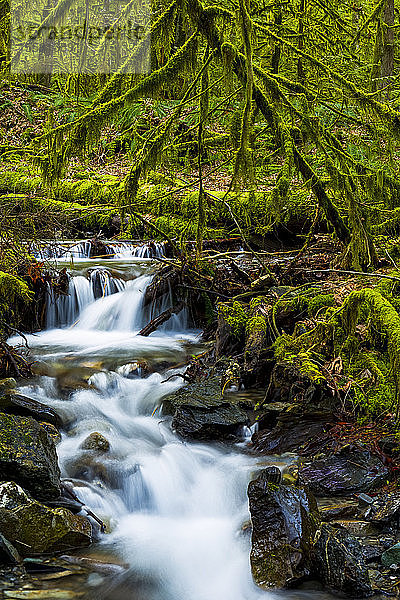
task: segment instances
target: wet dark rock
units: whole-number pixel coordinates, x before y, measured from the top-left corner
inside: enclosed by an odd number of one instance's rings
[[[338,454],[321,457],[316,460],[304,463],[299,470],[299,482],[308,487],[316,496],[338,496],[361,492],[368,492],[378,488],[385,483],[388,477],[388,469],[377,456],[373,455],[366,451],[345,451]]]
[[[248,493],[253,530],[252,535],[252,545],[250,557],[253,577],[257,584],[265,588],[275,587],[280,588],[294,585],[310,575],[312,566],[312,541],[317,530],[319,519],[319,515],[314,497],[305,489],[292,486],[270,484],[262,475],[248,485]]]
[[[282,477],[282,476],[281,472],[279,468],[275,466],[269,466],[271,467],[267,467],[261,471],[258,475],[258,479],[261,479],[269,483],[275,484],[276,485],[280,484]]]
[[[318,507],[323,521],[330,521],[340,519],[353,518],[359,516],[359,509],[357,501],[346,499],[340,499],[332,503],[332,501],[326,502],[318,502]]]
[[[272,372],[271,379],[266,396],[266,407],[279,403],[289,405],[278,413],[276,425],[271,431],[259,431],[252,436],[253,447],[256,452],[262,454],[280,454],[293,451],[301,452],[302,447],[315,445],[319,445],[324,433],[330,429],[331,425],[335,420],[335,403],[330,390],[321,386],[317,386],[307,377],[294,368],[283,364],[276,364]]]
[[[87,518],[74,514],[62,508],[54,509],[49,508],[33,499],[19,486],[13,482],[0,483],[0,532],[15,546],[22,556],[33,556],[37,554],[63,551],[73,548],[87,547],[92,541],[92,530],[90,522]]]
[[[9,414],[24,416],[30,416],[39,421],[48,422],[58,428],[61,424],[61,420],[55,411],[51,408],[37,401],[17,393],[11,392],[0,394],[0,411]]]
[[[248,417],[246,412],[236,403],[221,396],[221,385],[219,377],[214,377],[198,383],[194,383],[182,388],[164,400],[163,409],[164,413],[173,415],[172,426],[178,434],[185,438],[200,439],[204,440],[209,439],[233,439],[239,434],[242,427],[248,424]]]
[[[371,521],[378,524],[383,524],[383,525],[395,522],[399,522],[400,518],[400,493],[396,492],[394,493],[388,494],[386,498],[383,503],[376,511],[371,518]]]
[[[361,546],[359,542],[345,530],[340,528],[335,528],[328,524],[323,523],[315,539],[314,551],[315,555],[315,572],[324,585],[332,590],[349,596],[353,598],[361,598],[370,596],[372,592],[371,584],[369,578],[367,568],[363,559]]]
[[[290,415],[285,413],[285,421],[282,417],[278,423],[277,427],[270,431],[262,431],[255,433],[252,437],[252,446],[254,451],[259,454],[265,454],[267,455],[298,451],[311,440],[320,438],[325,432],[327,428],[325,420],[317,422],[315,420],[321,417],[317,414],[312,414],[305,416],[295,415],[294,410]]]
[[[8,415],[0,413],[0,479],[7,480],[13,480],[20,484],[36,498],[45,500],[55,498],[60,495],[60,476],[54,440],[48,434],[33,418]]]
[[[257,422],[260,430],[271,429],[276,426],[278,419],[282,412],[288,409],[291,405],[291,403],[283,402],[276,402],[264,405],[261,414],[257,417]]]
[[[54,508],[61,508],[66,509],[70,511],[75,514],[81,513],[82,509],[82,504],[72,499],[66,498],[60,495],[60,498],[50,501],[45,502],[47,507]]]
[[[398,565],[400,564],[400,542],[398,542],[384,552],[381,557],[381,561],[383,565],[388,567],[393,564]]]
[[[18,552],[14,546],[0,533],[0,564],[17,564],[21,562],[21,558]]]
[[[107,453],[110,449],[110,444],[104,436],[98,432],[93,432],[84,440],[80,447],[85,450],[90,450],[94,451],[98,453]]]

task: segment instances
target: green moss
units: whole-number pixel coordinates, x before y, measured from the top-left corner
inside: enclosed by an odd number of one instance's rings
[[[246,328],[246,324],[248,319],[248,315],[246,309],[239,301],[235,301],[231,304],[223,303],[218,304],[218,310],[222,315],[227,324],[231,327],[232,333],[236,338],[240,338],[244,332]]]
[[[24,281],[17,277],[4,271],[0,271],[0,317],[3,317],[7,313],[15,311],[17,302],[30,303],[33,297],[33,295],[28,286]]]
[[[267,331],[267,326],[266,322],[265,317],[259,315],[251,316],[248,320],[246,324],[246,336],[252,336],[256,335],[258,336],[263,335],[264,337]]]
[[[322,308],[330,307],[335,306],[336,303],[333,294],[320,294],[309,300],[308,305],[308,312],[311,317],[317,315]]]

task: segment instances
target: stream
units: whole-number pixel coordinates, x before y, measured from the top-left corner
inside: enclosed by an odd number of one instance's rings
[[[39,366],[43,363],[52,373],[40,376],[21,389],[24,394],[54,408],[63,420],[62,440],[57,447],[62,477],[72,481],[76,495],[105,522],[110,533],[101,536],[93,547],[81,554],[127,565],[127,572],[114,577],[91,576],[79,585],[86,597],[101,600],[260,600],[267,597],[304,598],[329,597],[324,594],[309,591],[263,592],[253,583],[249,563],[250,537],[248,522],[247,484],[254,472],[268,464],[283,466],[294,457],[258,459],[245,453],[246,431],[241,443],[234,445],[189,443],[181,440],[171,430],[170,419],[162,415],[162,398],[183,385],[182,377],[168,378],[175,373],[182,373],[190,355],[200,351],[199,332],[190,329],[185,311],[173,316],[157,331],[146,338],[136,334],[150,319],[170,305],[169,295],[149,307],[143,307],[143,293],[152,278],[156,264],[144,251],[135,255],[126,247],[108,259],[88,259],[81,247],[77,256],[56,257],[58,267],[67,266],[71,275],[69,296],[51,300],[47,316],[47,330],[26,337]],[[95,457],[80,445],[93,432],[100,432],[110,442],[110,452]],[[144,360],[152,374],[141,377]]]

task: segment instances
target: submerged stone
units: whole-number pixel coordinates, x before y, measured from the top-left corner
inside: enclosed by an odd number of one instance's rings
[[[92,432],[82,443],[80,448],[87,450],[92,450],[100,453],[104,453],[108,452],[110,448],[110,444],[108,440],[104,436],[98,432]]]
[[[32,417],[24,417],[0,413],[0,479],[15,481],[29,491],[35,497],[39,499],[49,499],[58,497],[60,493],[60,475],[54,441],[45,430]]]
[[[13,482],[0,483],[0,531],[18,550],[22,556],[33,556],[38,554],[64,551],[74,548],[86,547],[92,542],[92,528],[89,520],[83,516],[75,515],[63,508],[51,509],[33,499],[19,486]]]
[[[280,588],[292,586],[311,574],[312,568],[312,544],[319,522],[319,515],[315,499],[307,490],[293,486],[275,485],[269,482],[267,477],[262,474],[255,480],[249,483],[248,492],[251,517],[253,527],[252,536],[252,545],[250,557],[253,577],[257,584],[265,588]]]

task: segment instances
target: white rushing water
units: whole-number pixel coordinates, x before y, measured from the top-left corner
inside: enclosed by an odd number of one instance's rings
[[[30,250],[35,257],[41,260],[78,260],[92,257],[92,241],[88,240],[83,241],[46,244],[32,244]],[[116,259],[137,257],[140,258],[159,258],[164,256],[164,252],[165,244],[161,242],[152,242],[137,244],[130,242],[108,242],[104,242],[106,255],[112,258]]]
[[[90,598],[114,600],[256,600],[274,596],[254,586],[249,565],[249,537],[241,529],[249,517],[246,490],[251,475],[258,467],[255,459],[241,452],[240,448],[183,442],[172,432],[169,419],[163,417],[158,409],[164,396],[184,385],[180,376],[164,381],[176,371],[155,372],[145,378],[130,376],[131,368],[127,363],[158,357],[175,364],[182,362],[187,354],[186,344],[195,340],[195,333],[187,330],[186,314],[166,323],[163,330],[145,338],[136,335],[150,315],[143,308],[143,293],[152,276],[143,275],[116,288],[105,285],[106,294],[95,300],[92,281],[78,275],[71,281],[70,294],[49,321],[49,329],[29,339],[33,351],[57,367],[80,359],[80,368],[92,366],[95,371],[84,388],[66,392],[56,377],[43,376],[34,385],[24,388],[24,393],[55,408],[61,416],[66,427],[58,451],[63,477],[73,479],[77,495],[108,524],[112,532],[101,537],[100,546],[130,566],[127,574],[95,590]],[[110,443],[110,451],[97,457],[80,446],[91,432],[102,433]],[[102,361],[115,357],[114,370],[108,370]],[[77,321],[73,327],[54,327],[58,317],[58,326]],[[165,298],[158,311],[169,301]]]

